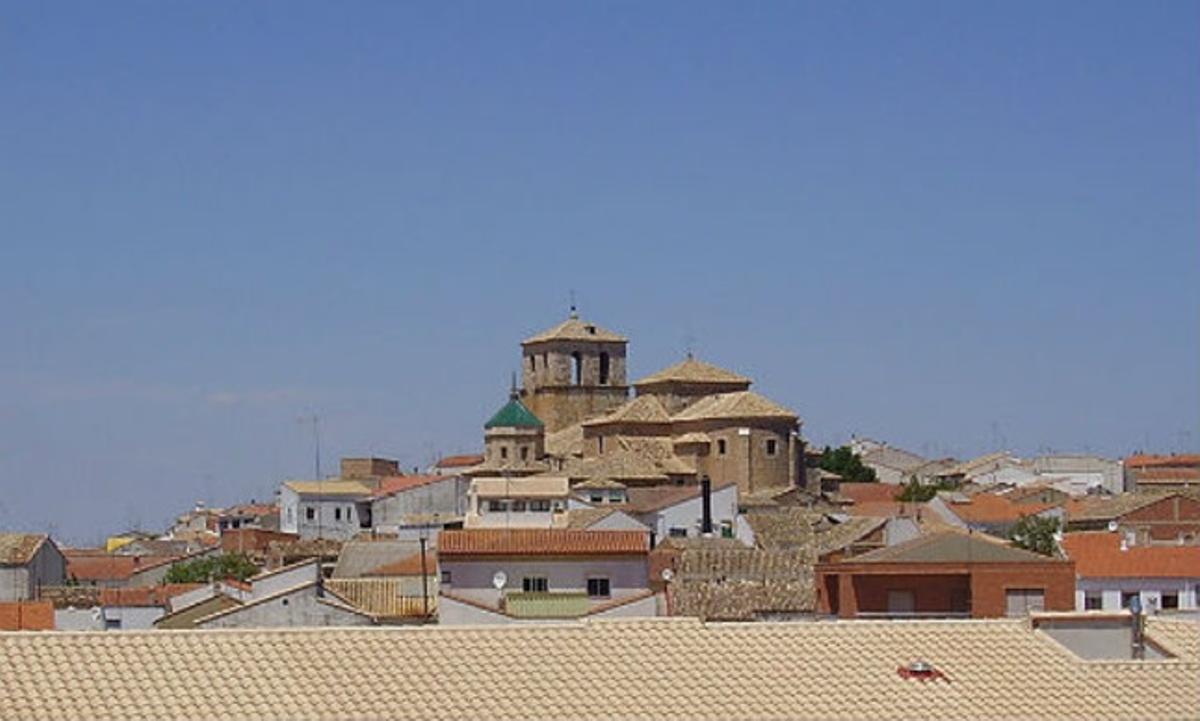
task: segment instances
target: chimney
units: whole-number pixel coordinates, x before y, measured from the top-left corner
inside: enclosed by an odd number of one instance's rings
[[[702,522],[701,531],[703,536],[711,536],[712,532],[712,514],[711,491],[711,479],[707,476],[702,476],[701,481],[702,511]]]

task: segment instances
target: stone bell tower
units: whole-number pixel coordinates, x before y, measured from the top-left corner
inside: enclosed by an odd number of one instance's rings
[[[627,338],[580,318],[573,306],[567,320],[522,342],[523,399],[532,412],[544,422],[549,433],[610,411],[628,400],[626,368]]]

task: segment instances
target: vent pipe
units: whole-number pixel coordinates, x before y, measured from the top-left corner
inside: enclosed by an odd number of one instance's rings
[[[702,476],[701,481],[702,509],[702,520],[701,531],[703,536],[710,536],[713,530],[712,523],[711,479],[707,476]]]

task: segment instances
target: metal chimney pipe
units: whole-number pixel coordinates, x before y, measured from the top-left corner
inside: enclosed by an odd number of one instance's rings
[[[711,479],[705,475],[701,480],[702,510],[702,524],[701,529],[702,535],[707,536],[712,535],[712,510],[711,487]]]

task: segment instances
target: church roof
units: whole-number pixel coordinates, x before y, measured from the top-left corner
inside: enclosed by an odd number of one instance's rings
[[[671,419],[669,414],[659,400],[655,396],[644,395],[635,398],[623,404],[610,413],[588,421],[584,421],[582,425],[587,426],[594,426],[619,423],[669,423]]]
[[[514,395],[505,406],[500,409],[485,425],[485,429],[500,427],[539,428],[544,426],[543,422]]]
[[[635,386],[648,386],[675,382],[699,384],[709,383],[714,384],[744,384],[749,387],[751,379],[736,373],[690,357],[681,362],[659,371],[634,383]]]
[[[675,415],[672,420],[679,421],[748,418],[776,418],[797,419],[797,414],[752,391],[740,391],[736,392],[716,394],[705,397]]]
[[[557,325],[547,330],[530,337],[523,341],[521,345],[553,341],[594,341],[623,343],[628,341],[625,337],[584,320],[579,319],[577,315],[573,313],[568,319]]]

